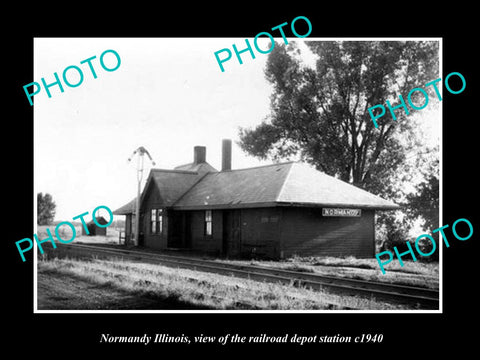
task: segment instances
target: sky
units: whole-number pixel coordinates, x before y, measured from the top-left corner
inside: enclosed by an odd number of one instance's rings
[[[172,169],[176,166],[192,162],[194,145],[207,146],[207,161],[217,169],[221,169],[221,142],[225,137],[233,140],[232,169],[270,164],[247,155],[236,144],[240,127],[252,127],[259,124],[269,113],[271,86],[266,80],[263,73],[267,56],[257,52],[255,60],[245,54],[242,66],[233,58],[224,64],[225,72],[221,72],[214,55],[215,51],[244,43],[244,39],[236,38],[35,38],[34,43],[34,81],[40,83],[43,77],[47,84],[54,82],[54,71],[61,78],[65,68],[74,64],[83,70],[84,80],[78,87],[67,87],[62,80],[64,93],[55,85],[50,88],[50,99],[43,88],[34,98],[34,193],[50,193],[57,204],[55,220],[68,221],[78,215],[88,211],[90,216],[94,208],[102,204],[114,210],[134,198],[137,190],[136,161],[127,161],[135,149],[143,145],[152,156],[157,168]],[[106,50],[116,50],[122,62],[116,71],[107,72],[100,66],[99,57]],[[106,66],[111,68],[116,65],[116,58],[109,52],[104,58]],[[96,56],[91,62],[97,76],[95,80],[88,66],[80,61]],[[71,83],[79,82],[75,70],[69,70],[68,78]],[[152,165],[145,160],[144,184]],[[427,127],[433,121],[422,121]],[[260,48],[267,49],[268,45],[260,44]]]
[[[64,86],[63,94],[57,85],[50,87],[51,99],[43,90],[34,99],[35,145],[34,149],[35,192],[51,193],[57,206],[56,220],[68,220],[86,211],[90,213],[99,205],[105,205],[114,210],[136,196],[136,161],[126,161],[139,146],[144,146],[152,156],[158,168],[171,169],[175,166],[192,162],[194,145],[207,146],[207,161],[218,170],[221,166],[221,142],[223,138],[233,139],[232,168],[241,168],[265,164],[270,162],[257,160],[244,154],[235,143],[238,139],[238,128],[255,126],[269,113],[270,86],[264,78],[263,71],[267,55],[257,55],[255,59],[245,59],[243,66],[237,62],[225,63],[225,72],[221,72],[213,53],[240,40],[224,38],[187,39],[169,38],[35,38],[34,43],[34,81],[40,82],[43,77],[48,85],[54,82],[54,71],[61,78],[65,67],[76,65],[83,71],[84,81],[76,88]],[[110,72],[104,71],[99,62],[100,55],[111,48],[120,55],[121,63],[117,70]],[[87,65],[79,62],[96,55],[92,62],[98,78],[94,79]],[[104,58],[107,67],[113,68],[117,61],[110,52]],[[73,84],[79,81],[75,70],[69,70],[67,78]],[[145,160],[144,183],[151,165]]]

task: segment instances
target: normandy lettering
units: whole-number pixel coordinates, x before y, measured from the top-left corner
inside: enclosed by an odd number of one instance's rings
[[[144,343],[142,344],[147,345],[151,342],[152,337],[145,334],[142,336],[115,336],[108,334],[101,334],[100,341],[100,343]]]
[[[330,216],[349,217],[360,217],[361,215],[361,209],[353,209],[333,208],[323,208],[322,211],[322,215],[325,216]]]

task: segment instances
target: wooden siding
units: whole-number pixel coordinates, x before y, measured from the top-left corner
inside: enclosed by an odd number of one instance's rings
[[[185,224],[185,215],[181,212],[177,212],[170,210],[167,213],[167,218],[169,222],[168,231],[169,231],[167,244],[169,248],[182,248],[186,247],[185,244],[185,231],[183,231]]]
[[[223,222],[223,230],[222,251],[222,255],[230,257],[235,257],[240,256],[241,252],[241,229],[242,225],[241,220],[241,210],[236,209],[236,210],[222,210]]]
[[[207,237],[204,233],[204,229],[205,211],[187,211],[189,220],[189,230],[191,234],[191,244],[192,249],[233,257],[241,256],[245,257],[254,256],[275,258],[280,256],[279,235],[280,220],[281,210],[277,208],[266,208],[262,209],[212,210],[212,235]]]
[[[132,237],[133,230],[132,227],[132,215],[134,218],[134,214],[128,214],[126,215],[125,224],[125,242],[128,243],[131,241]]]
[[[293,207],[280,207],[227,210],[212,210],[212,236],[205,235],[205,210],[178,211],[164,210],[163,233],[156,235],[150,234],[150,210],[156,206],[154,190],[148,198],[144,207],[144,246],[160,249],[168,247],[188,248],[218,255],[222,254],[229,257],[261,257],[272,258],[289,257],[294,255],[305,256],[353,256],[362,258],[374,256],[374,211],[362,209],[361,217],[323,217],[321,208]]]
[[[104,227],[105,228],[99,227],[92,221],[87,224],[87,226],[89,233],[88,235],[93,236],[97,235],[100,236],[106,236],[107,234],[107,229],[108,228]],[[87,235],[85,228],[86,227],[82,227],[82,235]]]
[[[279,245],[280,235],[279,237],[281,209],[273,208],[245,209],[241,209],[241,248],[240,255],[245,256],[276,258],[280,256],[280,249]]]
[[[191,244],[192,249],[219,254],[222,249],[222,239],[223,235],[222,218],[222,212],[213,210],[212,213],[212,236],[206,236],[204,231],[205,221],[205,213],[204,209],[199,211],[188,211],[189,224],[190,228]]]
[[[169,227],[169,215],[167,211],[164,210],[162,226],[162,232],[159,234],[151,234],[150,218],[151,210],[163,208],[163,202],[158,189],[156,186],[152,186],[151,182],[145,195],[141,210],[141,232],[143,232],[143,246],[156,249],[164,249],[167,247],[167,243]]]
[[[374,240],[374,210],[362,210],[362,215],[359,217],[323,217],[321,208],[282,208],[281,232],[281,249],[283,257],[289,257],[294,255],[305,256],[354,256],[358,258],[365,258],[374,256],[375,249]]]

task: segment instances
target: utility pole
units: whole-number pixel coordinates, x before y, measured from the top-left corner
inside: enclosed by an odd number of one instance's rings
[[[137,154],[137,192],[135,212],[135,225],[134,242],[134,246],[139,246],[140,218],[140,200],[141,182],[143,177],[144,163],[144,155],[146,154],[149,158],[153,166],[155,166],[155,163],[147,150],[142,146],[136,149],[128,160],[130,162],[133,157]]]

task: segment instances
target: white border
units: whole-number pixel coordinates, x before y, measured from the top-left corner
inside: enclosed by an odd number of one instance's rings
[[[406,314],[416,313],[439,314],[443,313],[443,247],[439,246],[439,310],[38,310],[37,282],[37,251],[34,251],[33,262],[34,266],[33,287],[34,314],[89,314],[93,313],[98,314],[153,314],[157,313],[170,314],[282,314],[380,314],[385,313]],[[334,38],[293,38],[287,37],[287,41],[296,41],[300,40],[307,41],[439,41],[439,72],[441,78],[443,74],[443,37],[437,37],[356,37]],[[443,224],[443,126],[443,101],[440,105],[440,122],[439,133],[440,169],[439,224]],[[37,234],[37,214],[35,210],[37,207],[37,189],[34,181],[34,221],[33,228]],[[35,119],[35,107],[34,110],[34,180],[35,178],[35,142],[38,125]],[[35,58],[34,61],[34,78],[36,78],[35,69]],[[440,93],[442,94],[443,87],[440,87]],[[35,40],[34,42],[34,55],[35,53]],[[274,38],[279,40],[283,38]]]

